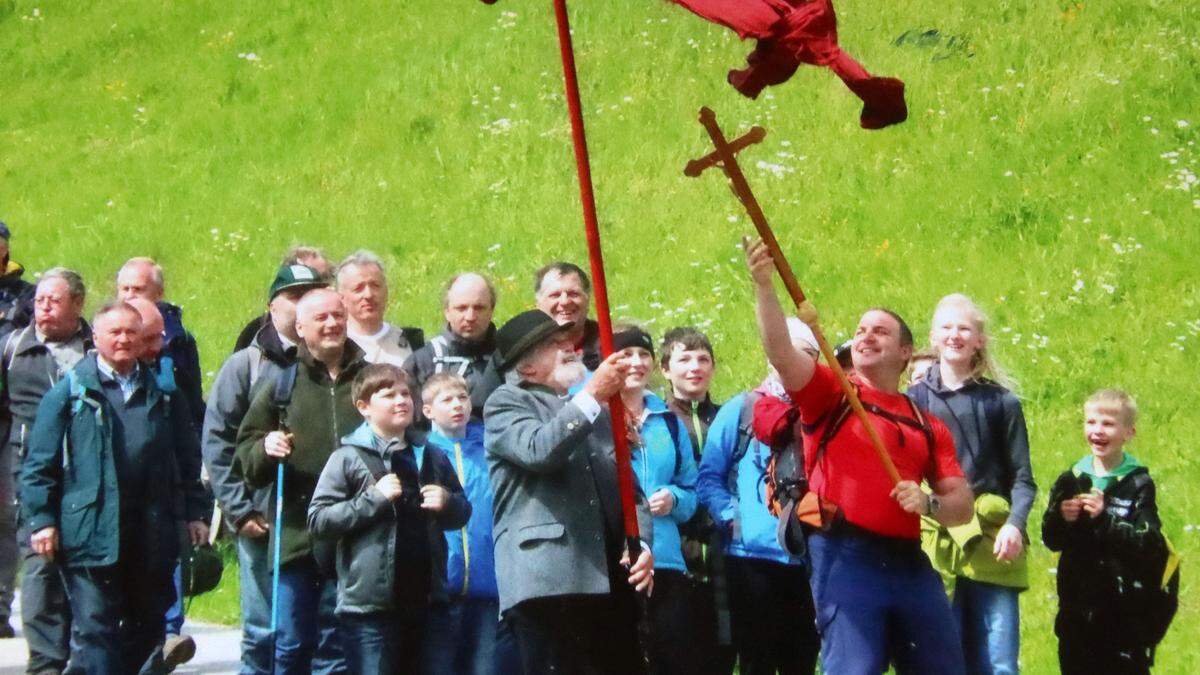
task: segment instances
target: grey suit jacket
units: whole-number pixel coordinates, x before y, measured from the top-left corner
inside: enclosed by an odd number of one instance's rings
[[[623,541],[621,511],[609,416],[604,412],[592,424],[580,408],[544,386],[503,384],[488,398],[484,413],[486,446],[490,479],[494,494],[493,510],[496,571],[502,612],[527,599],[578,594],[607,594],[610,590],[605,534]],[[639,529],[643,542],[652,543],[652,522],[643,493],[637,488]]]

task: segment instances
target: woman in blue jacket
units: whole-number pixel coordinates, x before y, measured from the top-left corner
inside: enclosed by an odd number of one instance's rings
[[[644,330],[628,326],[614,335],[614,350],[625,352],[629,369],[622,395],[631,422],[632,466],[643,492],[647,495],[653,520],[654,590],[648,606],[652,634],[649,646],[652,673],[696,673],[700,666],[694,657],[698,652],[691,643],[692,634],[690,605],[691,585],[683,555],[679,527],[691,519],[699,505],[695,490],[697,470],[688,434],[661,398],[646,391],[646,384],[655,367],[653,340]]]

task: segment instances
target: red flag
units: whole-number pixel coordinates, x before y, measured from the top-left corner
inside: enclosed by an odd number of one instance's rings
[[[741,94],[753,99],[767,86],[784,83],[802,63],[830,68],[864,104],[860,119],[862,128],[877,129],[902,122],[907,118],[903,81],[893,78],[873,76],[838,45],[836,18],[831,0],[671,0],[707,20],[725,26],[737,32],[742,39],[757,39],[756,49],[747,56],[748,68],[729,71],[728,80]]]

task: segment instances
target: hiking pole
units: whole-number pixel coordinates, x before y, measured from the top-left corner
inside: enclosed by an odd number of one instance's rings
[[[613,353],[613,338],[605,272],[578,83],[566,0],[553,0],[573,143],[591,271],[602,359]],[[636,507],[630,449],[626,426],[627,412],[618,392],[609,399],[609,406],[620,499],[623,515],[623,527],[630,564],[637,562],[642,550]],[[636,593],[639,608],[637,625],[641,659],[649,665],[649,624],[646,597]]]
[[[280,563],[282,533],[284,482],[284,461],[280,460],[277,464],[275,492],[275,507],[273,553],[271,608],[270,628],[272,639],[272,671],[275,665],[279,608]],[[278,410],[280,431],[290,436],[286,407],[280,406]]]
[[[806,298],[736,159],[738,152],[762,140],[766,134],[765,128],[755,126],[746,134],[731,142],[727,141],[711,108],[701,107],[698,120],[706,129],[716,150],[701,158],[688,162],[684,170],[686,176],[697,177],[709,167],[720,166],[730,182],[734,193],[743,205],[772,257],[776,268],[797,310],[806,302]],[[851,408],[862,424],[880,461],[894,485],[902,480],[875,427],[870,421],[854,387],[841,367],[816,318],[808,324],[817,340],[819,350],[834,373]]]

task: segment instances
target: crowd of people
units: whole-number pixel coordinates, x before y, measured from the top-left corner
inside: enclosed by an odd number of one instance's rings
[[[835,372],[819,355],[811,305],[789,318],[776,297],[770,256],[759,241],[745,247],[766,366],[760,385],[718,404],[709,393],[719,362],[709,338],[695,327],[672,327],[657,340],[637,324],[616,327],[613,354],[602,358],[587,272],[570,262],[548,263],[534,274],[532,305],[496,327],[497,291],[486,275],[467,271],[448,279],[440,300],[446,324],[430,341],[420,329],[389,323],[387,274],[381,258],[359,250],[335,265],[316,247],[289,250],[265,292],[265,312],[248,321],[204,397],[197,346],[155,260],[133,257],[115,272],[116,295],[84,320],[85,281],[73,270],[55,266],[29,283],[9,256],[10,231],[0,223],[0,418],[10,470],[0,471],[0,631],[14,634],[9,614],[18,570],[29,673],[163,673],[193,658],[196,643],[183,632],[186,553],[226,531],[237,551],[242,626],[241,673],[814,673],[930,673],[1018,673],[1020,593],[1029,586],[1027,524],[1037,492],[1022,405],[989,352],[986,316],[966,295],[945,296],[930,320],[929,349],[919,352],[905,319],[885,307],[866,310],[839,358],[901,480],[889,479]],[[1124,449],[1135,433],[1137,409],[1128,393],[1106,388],[1083,403],[1085,454],[1055,481],[1041,527],[1045,546],[1060,553],[1056,630],[1063,673],[1146,673],[1170,615],[1169,558],[1148,470]],[[641,542],[626,540],[609,405],[618,396],[625,410]],[[1156,612],[1164,620],[1129,622]]]

